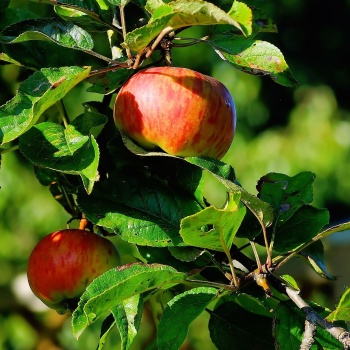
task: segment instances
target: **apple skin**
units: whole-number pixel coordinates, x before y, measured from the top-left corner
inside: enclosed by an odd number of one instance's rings
[[[114,106],[114,120],[121,133],[129,137],[146,150],[154,150],[160,148],[169,154],[183,157],[194,156],[206,156],[221,159],[229,149],[234,136],[236,125],[236,116],[235,105],[231,95],[225,86],[216,79],[186,68],[174,67],[156,67],[143,70],[137,73],[126,82],[117,95]]]
[[[48,306],[62,314],[66,312],[72,311],[76,308],[78,300],[92,280],[108,270],[120,265],[120,256],[116,248],[111,241],[95,234],[89,231],[76,229],[67,229],[52,233],[40,240],[30,255],[27,268],[27,275],[29,284],[34,294]]]

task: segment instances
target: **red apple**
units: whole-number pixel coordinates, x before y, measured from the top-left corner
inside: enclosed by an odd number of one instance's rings
[[[189,156],[208,156],[221,159],[228,150],[234,137],[236,122],[235,104],[227,88],[218,80],[189,69],[174,67],[157,67],[144,70],[137,73],[126,82],[117,95],[114,107],[114,115],[115,123],[122,133],[129,137],[146,150],[156,150],[158,147],[170,154],[184,157]]]
[[[29,284],[34,294],[48,306],[56,310],[61,313],[74,310],[80,297],[92,280],[113,267],[120,265],[120,256],[115,246],[107,239],[97,235],[89,231],[74,229],[67,229],[52,233],[42,239],[33,250],[28,261],[27,273]]]

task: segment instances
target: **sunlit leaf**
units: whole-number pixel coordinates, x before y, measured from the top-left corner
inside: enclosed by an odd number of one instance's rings
[[[166,285],[179,283],[186,278],[186,274],[178,272],[171,267],[157,264],[152,265],[134,264],[133,265],[112,269],[95,279],[87,288],[80,300],[78,307],[73,314],[72,321],[74,336],[79,337],[84,330],[107,311],[110,311],[121,302],[141,293],[157,288],[161,288]]]
[[[270,75],[273,80],[282,85],[294,87],[297,83],[288,67],[283,55],[279,49],[271,43],[264,41],[247,38],[240,36],[235,37],[223,35],[216,35],[209,41],[220,57],[234,65],[238,69],[251,74],[264,75]]]
[[[166,4],[162,4],[157,8],[153,7],[153,15],[145,26],[139,28],[127,34],[124,45],[133,51],[140,53],[148,46],[150,42],[154,39],[164,30],[165,34],[177,29],[190,26],[199,25],[230,24],[240,29],[240,25],[232,17],[222,10],[211,3],[199,0],[181,0],[177,1],[173,1]]]
[[[114,308],[112,309],[112,313],[116,321],[117,326],[121,337],[121,345],[120,349],[125,350],[129,349],[135,338],[138,332],[140,326],[142,315],[143,304],[143,300],[140,294],[137,294],[128,299],[124,300]]]
[[[54,18],[44,18],[40,19],[30,19],[11,25],[0,32],[0,42],[7,44],[13,44],[33,40],[50,40],[61,46],[77,49],[90,50],[93,48],[94,44],[91,35],[81,28],[69,22]]]
[[[185,243],[192,246],[219,251],[225,251],[226,248],[230,249],[232,245],[235,235],[243,219],[246,212],[246,207],[240,203],[240,193],[230,193],[230,195],[226,206],[222,209],[218,209],[212,206],[208,207],[197,213],[182,220],[180,233]]]
[[[97,143],[94,137],[90,133],[92,128],[105,124],[107,120],[105,116],[88,112],[78,117],[69,125],[65,128],[58,124],[47,122],[41,123],[35,126],[20,137],[20,150],[30,161],[36,165],[64,172],[70,174],[80,174],[87,192],[91,192],[97,175],[97,171],[99,160],[99,151]]]
[[[67,94],[72,88],[87,77],[89,73],[89,68],[85,69],[77,67],[64,67],[60,68],[44,68],[40,72],[36,72],[21,84],[15,97],[9,101],[4,105],[0,107],[0,142],[3,143],[11,141],[17,138],[35,124],[43,112],[54,104]]]

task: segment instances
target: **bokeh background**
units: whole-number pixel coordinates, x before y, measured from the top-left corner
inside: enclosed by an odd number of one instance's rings
[[[238,116],[237,131],[232,147],[224,159],[235,168],[238,179],[246,190],[254,193],[257,180],[267,172],[281,172],[292,176],[306,170],[316,173],[314,192],[314,206],[329,208],[332,224],[350,220],[350,103],[348,83],[350,76],[349,60],[346,55],[348,44],[348,25],[350,18],[350,0],[338,0],[332,3],[323,1],[283,0],[278,1],[254,0],[246,3],[262,8],[275,20],[279,30],[278,34],[265,33],[258,38],[270,41],[281,49],[299,85],[295,88],[287,88],[276,84],[268,77],[257,77],[239,72],[223,61],[209,48],[202,44],[189,48],[176,49],[173,53],[174,64],[191,68],[216,77],[228,87],[236,102]],[[25,272],[27,260],[32,249],[40,238],[51,232],[65,227],[70,217],[51,196],[47,188],[40,185],[34,176],[32,166],[17,152],[3,154],[0,176],[0,349],[7,350],[95,349],[99,333],[99,324],[93,325],[77,342],[72,335],[69,317],[61,316],[47,309],[32,294],[27,284]],[[344,232],[324,240],[326,265],[330,273],[338,277],[336,281],[330,281],[320,278],[306,264],[293,259],[284,271],[293,275],[302,287],[304,296],[332,308],[346,286],[350,284],[349,260],[350,232]],[[0,104],[4,103],[13,96],[20,83],[29,73],[14,65],[0,64]],[[203,315],[193,325],[183,349],[214,349],[206,330],[207,315]],[[87,86],[83,84],[76,88],[66,97],[64,102],[70,114],[75,116],[82,112],[82,106],[75,104],[77,100],[82,101],[102,98],[85,92]],[[132,349],[144,349],[154,331],[149,315],[145,313],[139,338]],[[207,177],[207,197],[213,204],[222,205],[224,190],[212,178]],[[23,0],[13,0],[10,6],[25,6],[32,11],[52,13],[52,7]],[[183,33],[185,37],[199,37],[205,32],[200,28],[195,28]],[[105,349],[118,349],[119,338],[116,331]],[[128,245],[123,245],[123,251],[128,253]]]

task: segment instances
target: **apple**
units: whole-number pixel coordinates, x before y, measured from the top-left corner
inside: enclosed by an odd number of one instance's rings
[[[121,88],[116,98],[114,106],[114,120],[121,133],[127,136],[144,149],[149,150],[161,149],[169,154],[183,157],[194,156],[206,156],[221,159],[229,149],[234,136],[236,124],[236,114],[234,101],[226,87],[216,79],[186,68],[164,66],[146,69],[134,74]]]
[[[27,275],[29,284],[34,294],[48,306],[62,314],[68,311],[72,311],[76,308],[78,300],[92,280],[108,270],[112,268],[120,265],[120,256],[116,248],[111,241],[89,231],[77,229],[65,229],[50,234],[41,239],[32,252],[29,258],[27,269]]]

